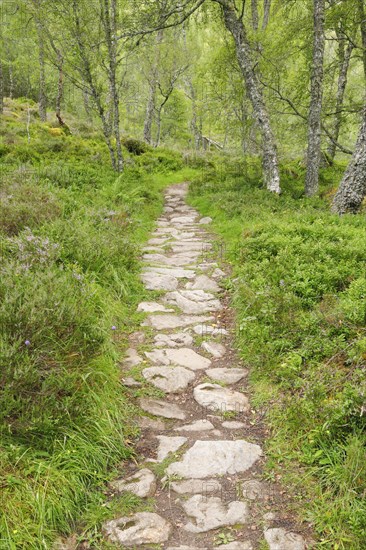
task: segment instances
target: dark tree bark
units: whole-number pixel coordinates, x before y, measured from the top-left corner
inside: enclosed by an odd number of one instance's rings
[[[319,184],[319,170],[321,158],[321,118],[323,91],[323,70],[325,39],[324,29],[325,7],[325,0],[313,0],[314,9],[313,13],[314,23],[313,56],[311,82],[311,96],[309,113],[308,128],[307,167],[305,182],[305,195],[311,196],[317,193]]]
[[[248,38],[244,24],[241,18],[237,17],[234,4],[231,0],[213,0],[222,5],[224,17],[225,25],[234,38],[238,63],[244,80],[248,96],[252,105],[253,111],[257,125],[262,137],[263,159],[263,171],[264,181],[267,189],[273,192],[280,193],[280,182],[277,152],[274,136],[266,106],[264,100],[262,89],[254,68],[252,48]]]
[[[263,12],[264,12],[262,24],[262,28],[263,32],[267,27],[269,22],[270,17],[271,1],[272,0],[264,0],[263,7]]]
[[[338,45],[339,70],[336,99],[335,116],[334,128],[332,134],[333,139],[328,146],[327,156],[330,163],[333,163],[335,157],[339,135],[342,123],[342,110],[347,82],[348,71],[352,52],[353,50],[353,45],[350,41],[345,48],[345,37],[337,33],[339,38]]]
[[[259,24],[258,5],[258,1],[256,0],[251,0],[251,7],[252,21],[252,25],[254,30],[258,30]]]
[[[332,207],[333,212],[340,214],[349,213],[357,213],[359,210],[366,195],[366,104],[363,111],[363,118],[354,154],[342,180],[333,202]]]

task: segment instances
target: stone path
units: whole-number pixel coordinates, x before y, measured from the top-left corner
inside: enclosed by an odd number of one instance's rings
[[[289,510],[290,500],[276,484],[263,482],[262,470],[264,457],[262,452],[263,428],[258,428],[246,391],[247,370],[240,365],[231,347],[229,323],[224,324],[228,311],[219,285],[224,273],[216,263],[213,245],[205,228],[210,218],[199,219],[199,213],[185,203],[187,184],[181,184],[168,188],[164,212],[144,251],[142,279],[147,289],[153,291],[151,300],[141,303],[137,310],[146,313],[142,331],[133,335],[124,366],[124,383],[132,388],[142,386],[129,370],[138,368],[147,385],[156,389],[156,397],[141,397],[139,403],[144,415],[140,423],[142,434],[138,449],[138,466],[132,465],[129,474],[110,485],[115,494],[129,491],[143,498],[154,497],[154,510],[141,512],[105,523],[103,530],[105,537],[117,547],[176,550],[212,549],[217,547],[228,550],[253,550],[267,548],[271,550],[304,550],[310,547],[299,533]]]

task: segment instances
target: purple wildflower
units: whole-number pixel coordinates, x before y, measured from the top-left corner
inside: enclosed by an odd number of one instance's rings
[[[111,328],[111,330],[115,331],[117,328],[117,327],[113,325]]]
[[[29,347],[30,345],[30,341],[29,340],[25,340],[24,345],[25,343],[25,346]]]

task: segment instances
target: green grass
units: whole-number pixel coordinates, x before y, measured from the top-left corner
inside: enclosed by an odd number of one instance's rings
[[[303,196],[304,167],[296,161],[282,167],[283,195],[274,196],[262,188],[259,165],[255,160],[217,159],[215,165],[202,170],[191,186],[190,202],[204,214],[214,218],[214,227],[226,245],[226,256],[233,268],[232,283],[228,285],[237,314],[237,344],[244,362],[251,366],[251,379],[254,406],[266,407],[272,432],[267,449],[269,455],[268,470],[280,471],[298,496],[299,512],[313,523],[319,542],[319,548],[360,550],[366,547],[366,266],[366,222],[365,215],[337,217],[329,213],[329,199],[340,179],[345,166],[339,165],[322,171],[320,197],[308,199]]]
[[[132,420],[137,415],[120,380],[119,362],[127,343],[127,335],[137,327],[142,317],[134,313],[145,292],[139,280],[140,245],[146,240],[163,206],[162,190],[167,184],[188,179],[196,172],[184,164],[179,154],[159,149],[136,157],[126,151],[127,168],[119,177],[110,169],[108,153],[101,137],[91,128],[75,129],[72,136],[32,119],[30,128],[31,140],[28,144],[24,105],[13,102],[14,115],[5,117],[0,132],[1,207],[0,226],[0,243],[2,254],[0,290],[1,358],[0,396],[0,483],[2,498],[0,517],[0,547],[9,550],[50,548],[58,533],[68,534],[81,519],[88,533],[99,532],[96,517],[103,511],[101,520],[114,515],[115,506],[105,506],[104,483],[116,473],[117,465],[133,453],[131,442],[136,433]],[[120,498],[119,510],[126,512],[134,508],[130,496]]]

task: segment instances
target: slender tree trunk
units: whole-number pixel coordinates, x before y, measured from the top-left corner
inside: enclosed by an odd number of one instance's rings
[[[333,212],[340,214],[349,213],[357,213],[359,210],[366,195],[366,103],[363,112],[363,118],[355,150],[350,163],[345,173],[334,199],[332,207]]]
[[[269,22],[270,16],[271,4],[271,0],[264,0],[263,5],[263,12],[264,12],[262,24],[262,30],[264,31],[267,27]]]
[[[120,130],[119,96],[116,78],[117,70],[117,7],[116,0],[103,0],[103,20],[105,29],[106,41],[108,50],[109,64],[109,77],[111,97],[113,108],[113,129],[116,142],[117,168],[117,172],[122,172],[124,164],[121,141]]]
[[[313,14],[314,20],[313,59],[312,65],[311,86],[311,96],[309,113],[308,128],[307,167],[305,182],[305,195],[311,196],[317,193],[319,185],[319,170],[321,158],[321,119],[323,88],[323,70],[325,39],[324,28],[325,6],[325,0],[313,0],[314,10]]]
[[[41,4],[41,0],[37,0],[36,6],[38,11],[36,19],[36,26],[38,39],[39,55],[39,115],[42,122],[45,122],[47,119],[47,107],[46,86],[45,63],[45,50],[44,39],[41,21],[41,15],[40,10]]]
[[[363,49],[362,56],[365,78],[366,80],[366,12],[364,2],[364,0],[357,0],[358,2],[358,12],[360,20],[361,37],[362,43],[362,51]]]
[[[347,82],[347,78],[351,55],[353,50],[353,44],[349,42],[346,48],[344,46],[344,37],[340,36],[338,47],[339,47],[339,72],[337,90],[335,111],[336,109],[334,128],[332,134],[333,140],[329,144],[327,154],[328,160],[333,163],[337,149],[336,144],[338,142],[342,121],[342,110]]]
[[[254,69],[252,50],[243,21],[237,17],[234,5],[231,0],[214,0],[221,4],[223,9],[224,19],[226,27],[232,35],[235,40],[237,60],[243,76],[248,96],[251,102],[256,122],[261,134],[262,139],[263,157],[263,175],[265,184],[268,190],[273,192],[280,193],[280,179],[279,175],[277,151],[273,132],[264,99],[261,87]]]
[[[159,107],[157,110],[157,119],[156,117],[157,125],[157,130],[155,143],[155,147],[159,147],[160,143],[161,135],[161,115],[163,106],[159,106]]]
[[[157,35],[156,40],[156,57],[154,63],[153,63],[149,80],[149,96],[146,108],[146,112],[144,124],[144,130],[143,134],[145,143],[151,144],[152,138],[152,126],[154,117],[157,85],[158,72],[158,68],[160,59],[160,45],[162,41],[163,37],[163,32],[164,31],[160,30]]]
[[[60,51],[59,50],[57,55],[58,59],[58,88],[56,102],[56,116],[59,121],[63,120],[62,119],[61,114],[61,107],[63,96],[63,66],[64,60],[62,55]]]
[[[254,30],[258,30],[259,24],[258,5],[258,0],[251,0],[251,7],[252,21],[252,25]]]

